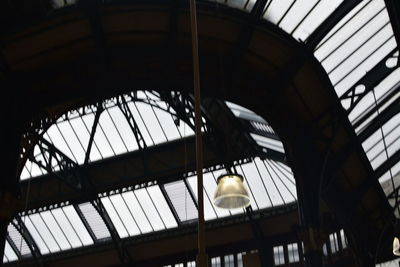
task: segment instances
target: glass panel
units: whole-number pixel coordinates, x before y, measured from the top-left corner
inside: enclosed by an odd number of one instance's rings
[[[190,196],[190,194],[185,185],[183,181],[179,181],[170,183],[164,185],[169,198],[177,213],[180,220],[183,221],[192,220],[197,218],[197,209],[193,201]]]
[[[146,188],[142,188],[144,189],[135,190],[134,192],[136,196],[148,218],[152,226],[155,231],[165,229],[165,225],[161,219],[159,214],[154,205],[148,193]]]
[[[160,214],[163,221],[167,228],[177,227],[177,223],[161,191],[158,185],[156,186],[152,186],[147,188],[148,193],[151,198],[153,201],[155,206]]]
[[[123,222],[115,208],[115,207],[108,197],[102,197],[101,200],[112,222],[120,237],[123,238],[129,236],[127,227]]]
[[[8,226],[7,231],[9,236],[17,248],[22,256],[29,255],[31,254],[29,247],[25,240],[26,239],[23,239],[21,235],[15,227],[10,223]]]
[[[69,249],[72,247],[71,246],[65,235],[60,228],[52,215],[50,211],[40,212],[41,217],[46,225],[49,232],[51,228],[51,234],[54,239],[62,251],[63,250]]]
[[[101,239],[110,237],[110,234],[104,222],[101,217],[93,206],[92,204],[87,202],[79,205],[79,208],[82,212],[85,218],[97,239]]]
[[[18,258],[14,251],[13,250],[7,240],[5,243],[4,253],[4,257],[5,256],[7,260],[5,262],[12,261],[16,261]],[[4,260],[2,261],[4,262]]]
[[[82,164],[84,162],[85,156],[85,152],[82,147],[77,137],[68,121],[63,121],[65,122],[58,123],[58,126],[60,131],[63,135],[67,143],[78,163]],[[57,145],[57,143],[54,144]]]
[[[130,236],[136,235],[140,234],[140,231],[137,225],[135,220],[132,216],[132,212],[128,207],[126,202],[119,193],[115,195],[109,197],[109,198],[113,205],[112,205],[115,209],[118,214],[118,218],[120,218],[121,219],[123,224],[126,228]]]
[[[132,191],[130,191],[122,194],[122,196],[125,200],[130,210],[134,217],[136,222],[142,233],[145,233],[153,231],[152,225],[150,224],[149,219],[145,216],[147,215],[143,212],[143,208],[140,205],[136,197]]]
[[[111,145],[113,150],[116,154],[120,154],[128,152],[128,150],[115,126],[107,110],[102,113],[100,117],[99,122],[101,126],[104,131],[104,133]]]
[[[205,220],[209,220],[217,218],[217,216],[215,210],[218,207],[214,207],[212,203],[211,204],[212,199],[212,195],[211,198],[203,188],[204,206],[204,216]],[[197,182],[197,176],[194,176],[187,178],[189,184],[191,188],[191,189],[195,196],[197,201],[198,201]]]
[[[65,219],[66,217],[76,233],[77,237],[79,237],[80,242],[84,245],[90,245],[94,243],[78,214],[73,206],[67,206],[62,208],[62,209]],[[81,207],[82,213],[84,209],[87,213],[87,218],[92,217],[88,214],[90,214],[90,209],[88,205],[89,204],[83,204],[78,207]],[[70,235],[69,238],[73,238]],[[96,233],[96,237],[98,237]]]
[[[113,107],[109,109],[108,110],[108,111],[118,130],[121,135],[124,142],[128,148],[129,151],[137,150],[138,146],[134,135],[126,119],[118,107]]]

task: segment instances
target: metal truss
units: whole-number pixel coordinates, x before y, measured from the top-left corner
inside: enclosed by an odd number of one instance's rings
[[[90,178],[85,175],[80,169],[79,165],[42,137],[38,137],[37,145],[42,153],[41,154],[45,161],[44,163],[32,155],[30,157],[31,161],[34,162],[54,175],[62,181],[67,184],[75,190],[80,192],[83,198],[85,198],[90,201],[101,217],[110,233],[113,241],[117,249],[121,262],[126,263],[132,261],[128,252],[123,246],[122,242],[106,210],[101,201],[93,190],[91,185]],[[86,221],[84,216],[80,218],[84,222]],[[83,214],[78,212],[78,216]],[[84,226],[88,227],[88,223]],[[94,243],[97,239],[93,239]]]
[[[124,96],[119,97],[121,98],[117,98],[117,104],[120,110],[125,117],[135,137],[139,150],[144,150],[147,146],[147,145],[144,138],[139,129],[138,125],[135,120],[129,107]]]
[[[370,92],[382,81],[392,73],[396,68],[400,66],[398,48],[395,48],[387,55],[367,73],[350,88],[339,98],[343,105],[346,107],[347,105],[346,103],[350,101],[350,105],[346,108],[348,115],[354,109],[364,96],[365,96]],[[389,60],[393,60],[398,61],[393,65],[388,65]]]
[[[41,261],[42,256],[39,248],[30,233],[25,224],[19,215],[17,214],[11,222],[12,224],[17,230],[21,235],[21,238],[23,238],[27,244],[35,261],[38,266],[43,266],[42,259]]]

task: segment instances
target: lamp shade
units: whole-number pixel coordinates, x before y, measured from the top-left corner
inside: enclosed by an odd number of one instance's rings
[[[398,238],[396,237],[394,237],[393,244],[393,254],[397,256],[400,256],[400,242]]]
[[[243,176],[236,174],[227,174],[219,177],[217,181],[217,188],[215,193],[213,202],[215,206],[226,209],[231,209],[242,208],[246,207],[250,205],[250,200],[248,192],[243,182]]]

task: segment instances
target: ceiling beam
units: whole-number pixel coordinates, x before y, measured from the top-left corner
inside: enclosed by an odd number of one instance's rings
[[[385,2],[389,16],[394,34],[396,39],[397,45],[398,47],[400,43],[400,2],[397,0],[385,0]]]

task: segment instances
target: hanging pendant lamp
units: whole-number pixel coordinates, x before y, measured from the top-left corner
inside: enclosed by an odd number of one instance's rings
[[[243,182],[243,177],[238,174],[226,174],[221,176],[217,180],[217,188],[215,193],[213,202],[215,206],[225,209],[231,209],[244,208],[250,205],[250,200],[248,192]]]

